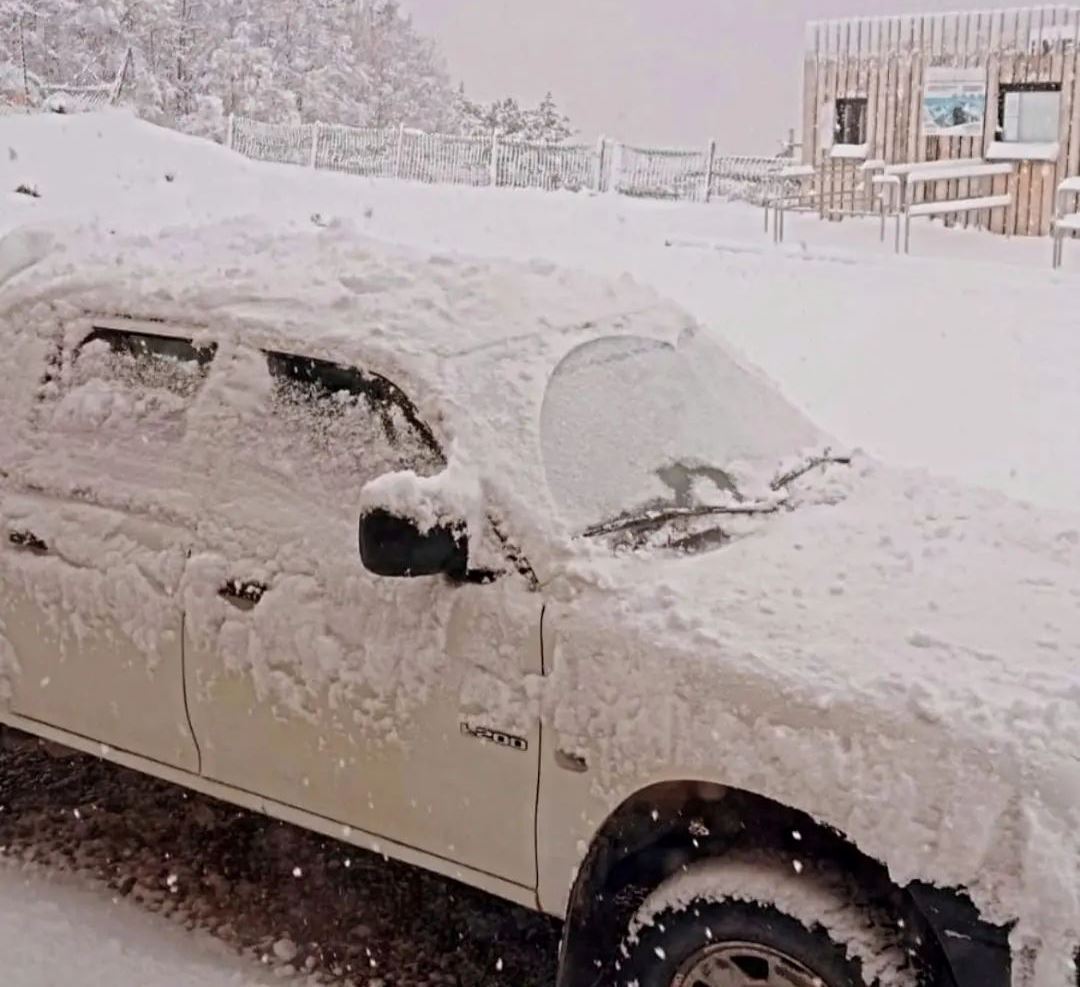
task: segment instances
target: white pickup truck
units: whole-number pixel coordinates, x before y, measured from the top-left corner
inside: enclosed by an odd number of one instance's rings
[[[0,723],[433,870],[565,920],[560,987],[816,987],[1069,985],[1078,924],[1080,522],[845,454],[683,312],[630,282],[608,283],[550,268],[411,255],[334,230],[286,235],[235,224],[130,239],[101,230],[17,230],[0,243]]]

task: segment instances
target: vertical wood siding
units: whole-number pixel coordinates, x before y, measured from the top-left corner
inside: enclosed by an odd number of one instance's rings
[[[804,71],[803,162],[823,168],[823,209],[855,206],[853,163],[829,159],[830,139],[824,133],[837,98],[866,98],[868,155],[891,163],[982,157],[994,140],[1000,85],[1021,82],[1058,83],[1062,91],[1059,128],[1060,153],[1055,161],[1018,161],[1013,207],[987,214],[946,217],[946,222],[977,226],[1012,235],[1048,235],[1053,214],[1055,189],[1063,179],[1080,174],[1080,7],[1057,6],[811,22],[807,27]],[[984,68],[988,74],[986,124],[982,138],[925,136],[922,125],[922,93],[927,69],[940,67]],[[939,191],[951,197],[974,195],[977,187],[973,181],[960,180]],[[992,194],[1006,193],[1009,179],[994,178]],[[938,194],[932,186],[925,186],[925,195]]]

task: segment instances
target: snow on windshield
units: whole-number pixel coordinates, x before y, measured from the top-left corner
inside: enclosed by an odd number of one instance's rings
[[[721,504],[742,496],[751,496],[775,475],[782,460],[821,444],[823,437],[764,380],[732,359],[723,349],[696,330],[688,330],[676,346],[643,337],[609,337],[581,345],[562,361],[549,383],[542,411],[541,438],[546,477],[555,503],[566,520],[577,530],[643,506]]]

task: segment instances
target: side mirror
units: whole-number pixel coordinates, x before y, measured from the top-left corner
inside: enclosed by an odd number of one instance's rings
[[[456,579],[464,579],[468,573],[468,543],[464,532],[450,527],[436,527],[422,533],[414,521],[394,515],[382,509],[375,509],[361,516],[359,527],[359,551],[364,566],[374,574],[386,577],[417,577],[444,574]]]

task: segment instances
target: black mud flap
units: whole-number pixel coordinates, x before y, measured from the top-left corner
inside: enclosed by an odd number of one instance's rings
[[[965,893],[916,883],[907,889],[936,935],[952,971],[955,987],[1011,987],[1011,959],[1008,927],[992,925],[982,920],[976,907]]]

